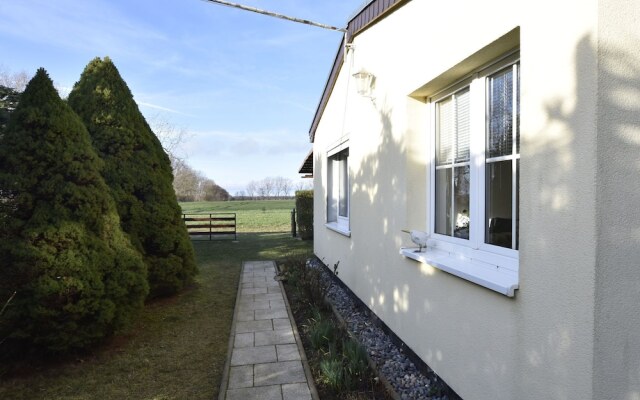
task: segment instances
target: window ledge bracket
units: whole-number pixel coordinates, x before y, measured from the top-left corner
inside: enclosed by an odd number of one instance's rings
[[[429,247],[418,253],[418,248],[400,248],[400,254],[407,258],[429,265],[446,272],[502,294],[508,297],[515,297],[515,290],[519,288],[518,277],[518,273],[513,271],[483,262],[467,259],[463,259],[446,252]]]
[[[328,223],[324,225],[328,229],[345,236],[347,237],[351,237],[351,231],[335,223]]]

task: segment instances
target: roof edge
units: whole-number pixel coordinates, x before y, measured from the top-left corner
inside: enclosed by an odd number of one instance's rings
[[[344,45],[352,43],[353,38],[384,18],[411,0],[366,0],[356,11],[347,24],[347,30],[340,44],[321,97],[309,130],[309,138],[312,144],[315,139],[315,133],[331,94],[335,85],[344,60]]]

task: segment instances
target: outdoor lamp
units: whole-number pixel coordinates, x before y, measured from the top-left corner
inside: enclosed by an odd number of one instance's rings
[[[356,89],[358,94],[364,97],[372,98],[372,88],[375,77],[374,75],[370,73],[363,69],[353,75],[356,81]]]

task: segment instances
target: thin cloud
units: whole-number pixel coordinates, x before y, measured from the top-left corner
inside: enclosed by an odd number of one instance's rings
[[[137,104],[141,106],[163,111],[171,113],[176,114],[193,117],[194,116],[177,110],[146,102],[143,102],[137,101]]]

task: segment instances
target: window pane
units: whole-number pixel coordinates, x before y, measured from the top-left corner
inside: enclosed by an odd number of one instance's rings
[[[519,188],[520,166],[520,162],[519,158],[516,162],[516,190],[515,192],[516,200],[515,204],[516,208],[516,217],[515,248],[517,250],[519,250]]]
[[[337,195],[336,184],[337,186],[336,162],[333,158],[329,158],[327,166],[327,222],[332,222],[337,220]]]
[[[486,204],[485,239],[486,243],[503,247],[512,248],[512,160],[489,163],[486,166]]]
[[[519,155],[520,151],[520,70],[518,64],[517,70],[517,74],[516,103],[516,145],[517,149],[516,151]]]
[[[455,95],[456,105],[456,131],[457,141],[455,162],[462,162],[469,161],[470,157],[470,93],[468,88],[465,91],[459,92]]]
[[[349,191],[348,182],[348,159],[346,155],[341,155],[339,163],[339,216],[344,217],[348,217],[348,195]]]
[[[451,230],[452,228],[451,218],[452,184],[451,168],[436,169],[435,188],[435,232],[441,234],[451,236],[452,234]]]
[[[455,220],[453,221],[455,225],[454,232],[454,236],[460,238],[469,239],[470,214],[469,211],[470,170],[470,166],[463,166],[454,169],[454,191],[455,195],[454,202],[454,214]]]
[[[510,67],[489,78],[489,89],[488,112],[489,116],[488,126],[487,149],[487,158],[491,158],[499,156],[508,155],[513,153],[513,131],[512,127],[513,123],[513,69]]]
[[[454,103],[452,97],[450,97],[445,100],[441,101],[436,104],[437,109],[436,144],[437,151],[436,154],[436,165],[450,164],[453,160],[455,131],[455,125],[454,114],[455,116]]]

